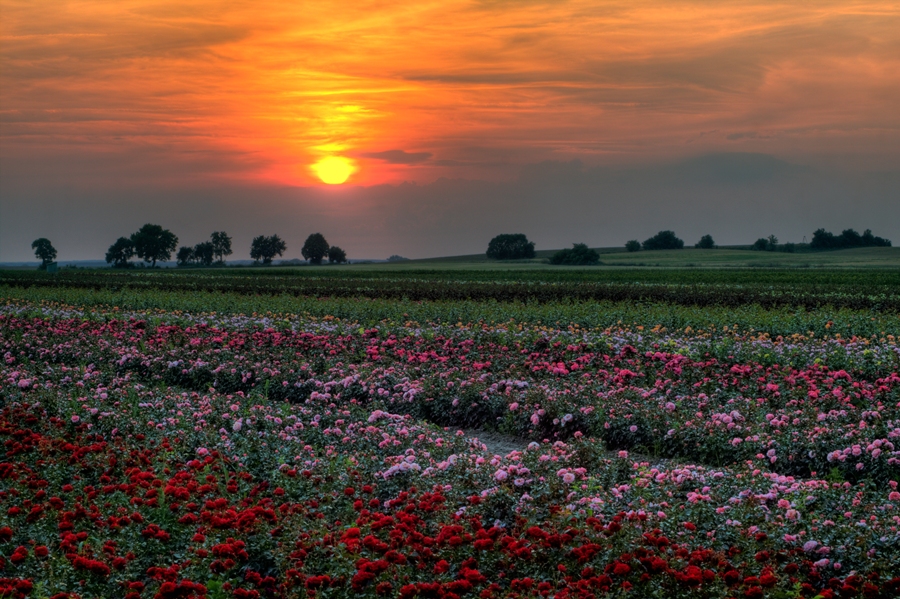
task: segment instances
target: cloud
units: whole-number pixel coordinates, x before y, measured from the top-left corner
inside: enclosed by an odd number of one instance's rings
[[[397,164],[410,165],[419,164],[428,161],[433,155],[427,152],[407,152],[403,150],[388,150],[379,152],[361,152],[356,154],[357,156],[381,160],[390,164]]]

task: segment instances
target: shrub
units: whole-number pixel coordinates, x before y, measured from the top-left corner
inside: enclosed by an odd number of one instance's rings
[[[625,247],[628,252],[638,252],[641,248],[641,243],[636,240],[631,240],[625,243]]]
[[[594,250],[588,248],[586,244],[580,243],[575,243],[571,249],[564,249],[555,253],[550,260],[551,264],[560,265],[594,265],[599,263],[599,254]]]

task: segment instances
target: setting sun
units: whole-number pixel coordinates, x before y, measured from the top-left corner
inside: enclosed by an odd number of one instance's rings
[[[344,157],[336,156],[329,156],[312,165],[312,168],[316,174],[324,183],[332,185],[340,184],[344,183],[355,170],[352,161]]]

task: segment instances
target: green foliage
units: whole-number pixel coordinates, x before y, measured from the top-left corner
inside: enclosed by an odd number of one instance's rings
[[[696,248],[703,249],[712,249],[716,247],[713,239],[711,235],[705,234],[695,246]]]
[[[346,252],[338,246],[331,246],[328,251],[328,258],[330,263],[345,263],[347,260]]]
[[[116,268],[126,268],[130,266],[129,260],[135,255],[135,250],[134,245],[131,239],[125,237],[121,237],[108,248],[105,258],[106,262]]]
[[[663,250],[682,249],[684,246],[684,242],[676,236],[674,232],[670,230],[660,231],[661,232],[643,242],[643,250]]]
[[[36,257],[42,260],[41,269],[46,269],[47,265],[54,261],[57,255],[57,250],[52,245],[50,241],[46,238],[39,238],[32,242],[31,246],[34,251]]]
[[[146,224],[131,236],[131,240],[136,255],[143,260],[150,263],[151,267],[155,267],[157,261],[169,260],[177,246],[178,238],[170,231],[155,224]]]
[[[638,252],[641,248],[641,243],[636,240],[631,240],[625,243],[625,247],[628,252]]]
[[[501,234],[490,240],[486,254],[488,258],[497,260],[518,259],[530,259],[535,257],[534,242],[530,242],[524,234]]]
[[[251,248],[250,255],[253,260],[260,261],[265,265],[270,265],[275,255],[282,256],[286,248],[286,243],[277,235],[266,236],[262,235],[254,238],[251,243]]]
[[[303,257],[313,264],[321,264],[323,260],[329,251],[329,244],[321,233],[315,233],[308,236],[301,251]]]
[[[420,287],[410,287],[395,278],[382,281],[327,275],[346,272],[346,269],[316,270],[315,283],[332,283],[321,287],[298,276],[303,286],[292,286],[284,277],[264,276],[223,277],[172,272],[116,272],[62,271],[57,280],[37,271],[0,271],[0,296],[31,301],[59,301],[69,305],[96,306],[117,306],[123,309],[210,312],[234,314],[274,313],[337,317],[369,326],[385,322],[507,322],[545,324],[567,323],[588,328],[603,328],[620,324],[679,329],[721,329],[766,332],[774,336],[800,334],[859,336],[884,335],[883,331],[900,331],[900,311],[896,308],[848,307],[854,303],[872,306],[864,298],[878,288],[865,285],[866,273],[840,272],[843,281],[861,281],[856,296],[836,294],[832,298],[845,297],[844,308],[822,301],[829,296],[815,297],[817,287],[809,284],[818,273],[794,273],[801,284],[780,290],[786,296],[821,301],[821,308],[796,307],[787,304],[763,306],[753,302],[728,305],[710,303],[705,306],[646,300],[572,300],[564,294],[580,286],[560,286],[556,301],[500,301],[465,298],[470,285],[460,281],[440,283],[423,279]],[[900,273],[882,273],[874,278],[888,284],[893,290],[900,289],[895,279]],[[892,361],[872,362],[872,369],[900,368],[900,355]],[[409,301],[410,289],[418,289],[418,297],[426,296],[422,289],[435,291],[430,301]],[[372,286],[383,283],[394,291],[375,298]],[[223,278],[232,283],[243,280],[246,286],[230,288],[215,282]],[[891,296],[881,292],[884,301],[900,307],[897,291]],[[704,290],[714,298],[717,292],[715,286],[704,285],[697,292]],[[714,273],[682,271],[701,279]],[[542,290],[555,285],[520,285]],[[753,280],[750,273],[739,273],[744,281]],[[454,299],[446,298],[448,289],[456,291]],[[503,285],[495,284],[474,287],[480,289]],[[739,286],[733,298],[741,297]],[[247,268],[248,275],[259,272]]]
[[[551,264],[560,265],[595,265],[599,263],[599,254],[594,250],[588,248],[586,244],[580,243],[575,243],[571,249],[564,249],[557,252],[550,260]]]

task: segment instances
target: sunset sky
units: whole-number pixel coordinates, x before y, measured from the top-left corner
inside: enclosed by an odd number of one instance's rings
[[[419,257],[482,252],[496,233],[524,232],[543,250],[578,242],[609,247],[671,228],[690,244],[710,232],[719,244],[747,243],[773,232],[784,241],[799,241],[819,227],[869,229],[900,244],[900,2],[618,1],[456,0],[367,2],[0,0],[0,261],[35,260],[29,245],[36,237],[50,237],[62,259],[100,259],[112,241],[152,221],[172,230],[188,246],[223,228],[234,237],[235,258],[247,259],[252,236],[277,233],[288,241],[287,258],[296,257],[307,234],[319,231],[354,258]]]

